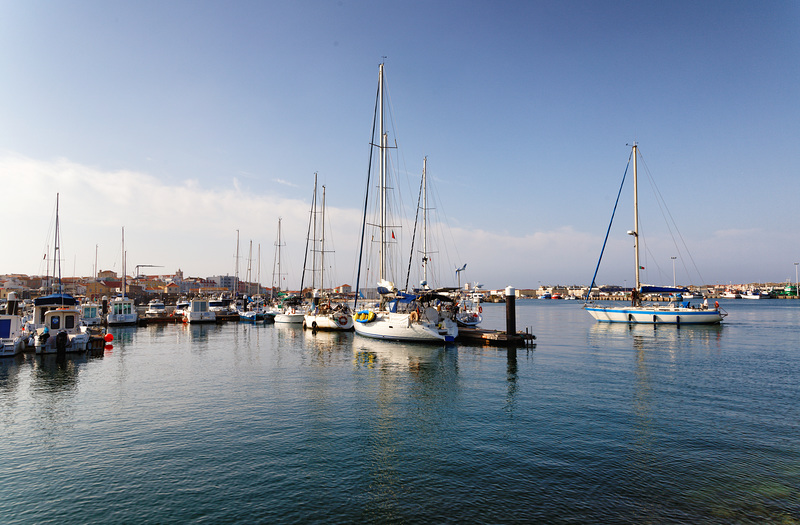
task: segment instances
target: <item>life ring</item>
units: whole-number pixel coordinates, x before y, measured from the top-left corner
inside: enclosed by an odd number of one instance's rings
[[[409,315],[409,320],[413,322],[415,322],[419,320],[419,315],[416,311],[412,311]]]
[[[291,314],[295,314],[296,312],[295,313],[295,308],[291,308],[289,312]]]
[[[337,320],[340,325],[346,325],[347,323],[347,317],[344,315],[340,315]]]
[[[479,313],[482,313],[482,308],[483,307],[479,306]]]

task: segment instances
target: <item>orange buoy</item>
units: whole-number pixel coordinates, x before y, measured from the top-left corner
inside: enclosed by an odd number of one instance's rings
[[[105,333],[104,340],[106,342],[110,342],[114,340],[114,338],[113,334],[109,333],[107,333],[106,335]]]

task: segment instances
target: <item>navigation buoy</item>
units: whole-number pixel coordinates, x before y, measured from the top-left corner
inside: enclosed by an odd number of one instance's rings
[[[114,338],[113,334],[109,333],[107,333],[106,335],[105,333],[104,340],[106,342],[111,342],[115,339]]]

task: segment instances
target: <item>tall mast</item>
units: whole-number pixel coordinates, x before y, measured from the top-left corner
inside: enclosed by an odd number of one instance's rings
[[[637,167],[638,147],[635,142],[633,145],[633,177],[634,199],[634,235],[633,233],[635,252],[635,290],[637,295],[641,285],[640,278],[640,267],[639,238],[639,223],[638,200],[638,178]]]
[[[124,245],[124,225],[122,228],[122,299],[125,300],[126,290],[126,255]]]
[[[316,231],[317,227],[317,218],[316,216],[317,212],[316,208],[317,198],[317,179],[318,175],[315,171],[314,178],[314,191],[312,199],[312,210],[311,214],[313,223],[312,230],[311,244],[312,248],[312,260],[311,273],[312,281],[311,286],[312,290],[316,288],[316,251],[315,246],[317,239],[317,235]]]
[[[324,256],[325,251],[324,248],[325,224],[325,193],[326,189],[324,185],[322,187],[323,193],[322,191],[321,233],[320,260],[321,258],[320,275],[320,288],[324,293],[324,267],[325,269]]]
[[[282,289],[281,274],[281,219],[280,217],[278,220],[278,230],[277,253],[277,257],[278,279],[278,285],[279,293]]]
[[[379,69],[379,131],[380,135],[379,160],[380,172],[379,177],[380,207],[379,230],[379,240],[380,244],[379,253],[379,279],[384,280],[386,276],[386,225],[387,221],[386,184],[386,165],[387,137],[385,132],[384,103],[384,64],[381,63]]]
[[[58,280],[59,286],[58,293],[62,293],[61,279],[60,262],[60,249],[59,226],[59,195],[57,192],[56,218],[55,221],[55,236],[54,255],[53,266],[54,264],[53,275],[55,278],[56,274],[56,264],[58,267]]]
[[[251,271],[252,263],[252,240],[250,240],[248,261],[247,274],[246,282],[247,280],[247,289],[248,295],[252,295],[251,285],[252,275]]]
[[[428,258],[427,253],[427,188],[426,169],[427,157],[424,157],[423,166],[422,182],[423,188],[423,260],[422,258],[423,266],[423,279],[427,284],[427,264]]]
[[[237,229],[236,255],[235,258],[235,267],[234,288],[233,293],[235,299],[238,293],[239,269],[239,229]]]

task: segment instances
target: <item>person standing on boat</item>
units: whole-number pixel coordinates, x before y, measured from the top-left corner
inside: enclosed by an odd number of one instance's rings
[[[703,308],[703,309],[707,310],[708,308],[708,301],[707,296],[705,299],[704,297]]]

